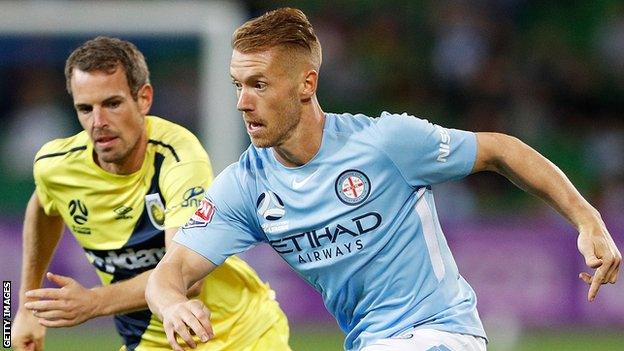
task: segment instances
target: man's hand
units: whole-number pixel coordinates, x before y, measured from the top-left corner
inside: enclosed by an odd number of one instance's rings
[[[596,270],[593,276],[585,272],[579,273],[579,278],[590,285],[588,296],[588,301],[594,301],[601,284],[614,283],[617,281],[622,256],[604,225],[602,225],[596,228],[582,229],[578,237],[577,244],[579,251],[584,257],[587,266]]]
[[[46,328],[38,323],[37,318],[29,311],[23,308],[20,308],[17,313],[13,322],[12,337],[12,347],[17,351],[39,351],[43,350],[44,340]]]
[[[174,304],[162,310],[162,319],[165,332],[169,343],[174,351],[183,351],[183,349],[176,339],[176,333],[190,348],[196,348],[197,345],[191,334],[198,335],[202,342],[206,342],[214,336],[212,328],[209,320],[210,316],[210,312],[206,306],[199,300],[189,300],[187,301]]]
[[[175,242],[167,247],[167,252],[149,276],[145,292],[145,298],[151,311],[155,313],[161,320],[169,343],[174,351],[183,351],[181,344],[185,343],[192,348],[196,347],[199,341],[206,342],[215,335],[209,320],[211,311],[199,300],[188,300],[187,295],[191,286],[201,280],[217,267],[213,263],[196,252]],[[198,341],[194,340],[192,334],[196,335]],[[176,340],[176,333],[181,340]]]
[[[61,288],[46,288],[31,290],[26,292],[26,297],[33,301],[24,303],[24,307],[32,312],[35,317],[39,318],[39,323],[44,326],[49,327],[67,327],[77,325],[96,316],[95,313],[97,300],[95,294],[92,290],[86,288],[72,278],[51,273],[47,273],[46,278]]]

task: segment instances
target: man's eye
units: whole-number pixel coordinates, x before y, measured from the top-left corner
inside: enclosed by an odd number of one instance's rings
[[[121,102],[119,101],[114,101],[107,103],[107,106],[110,108],[116,108],[120,106]]]
[[[264,90],[267,86],[267,84],[263,82],[258,82],[255,84],[255,88],[259,90]]]
[[[242,88],[242,84],[238,82],[235,82],[235,81],[231,83],[234,85],[237,90],[241,90]]]
[[[85,114],[89,113],[93,110],[92,109],[91,107],[77,107],[77,111],[80,113]]]

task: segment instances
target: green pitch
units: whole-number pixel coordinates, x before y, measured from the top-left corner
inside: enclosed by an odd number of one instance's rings
[[[488,351],[575,351],[599,350],[604,351],[623,351],[624,339],[624,333],[617,330],[604,331],[580,329],[557,331],[536,331],[528,332],[522,336],[518,346],[511,348],[497,348],[495,339],[488,347]],[[57,351],[87,350],[99,351],[118,350],[121,341],[112,329],[96,327],[92,324],[83,327],[66,329],[49,329],[46,341],[46,351]],[[342,344],[343,336],[334,325],[322,326],[307,326],[297,325],[292,327],[291,334],[291,346],[294,351],[322,351],[342,350]]]

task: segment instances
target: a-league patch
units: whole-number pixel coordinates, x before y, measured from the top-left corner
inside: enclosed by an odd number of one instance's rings
[[[286,213],[284,203],[280,197],[275,193],[271,191],[265,191],[259,195],[256,205],[258,215],[259,215],[266,220],[273,221],[277,220],[282,218]]]
[[[208,198],[204,198],[200,203],[196,211],[189,221],[185,224],[183,228],[188,228],[205,227],[212,219],[216,210],[215,206]]]
[[[362,203],[369,196],[371,189],[371,184],[369,179],[363,172],[356,170],[347,170],[339,175],[335,183],[335,190],[338,197],[342,202],[348,205],[356,205]]]

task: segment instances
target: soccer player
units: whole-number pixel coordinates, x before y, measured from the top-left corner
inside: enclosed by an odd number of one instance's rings
[[[621,256],[597,211],[585,200],[556,166],[519,140],[503,134],[471,132],[444,128],[405,114],[397,115],[384,112],[376,119],[361,115],[324,113],[316,97],[322,49],[306,16],[300,10],[281,8],[245,23],[234,32],[230,71],[238,96],[237,107],[242,113],[252,144],[234,165],[229,166],[215,180],[194,216],[174,237],[174,243],[149,278],[145,296],[151,309],[160,317],[174,349],[180,349],[173,338],[174,332],[188,340],[187,326],[197,335],[207,335],[207,321],[200,302],[186,299],[187,289],[234,254],[265,241],[296,271],[322,294],[325,304],[346,334],[345,350],[486,350],[486,336],[477,312],[474,291],[459,274],[437,218],[431,185],[482,171],[497,171],[525,190],[548,202],[579,230],[578,247],[594,274],[580,273],[580,278],[589,284],[588,300],[593,301],[602,283],[616,283]]]
[[[155,116],[146,116],[152,103],[153,93],[147,65],[141,52],[129,42],[107,37],[96,37],[76,49],[67,60],[65,71],[67,86],[84,131],[65,139],[53,140],[42,147],[34,161],[35,191],[28,204],[24,224],[24,244],[19,307],[14,324],[13,345],[16,350],[42,350],[46,327],[63,327],[76,325],[94,317],[114,314],[115,325],[124,343],[122,350],[170,350],[162,324],[147,308],[144,294],[147,278],[163,255],[177,229],[192,215],[211,181],[212,173],[208,157],[197,138],[183,127]],[[274,298],[274,293],[244,261],[232,256],[222,266],[188,292],[189,298],[197,296],[207,307],[202,314],[213,326],[205,325],[212,338],[202,349],[217,350],[289,350],[287,320]],[[70,277],[47,273],[46,277],[59,288],[40,288],[46,271],[62,232],[63,223],[70,229],[104,284],[89,290]],[[192,347],[201,339],[187,340]]]

